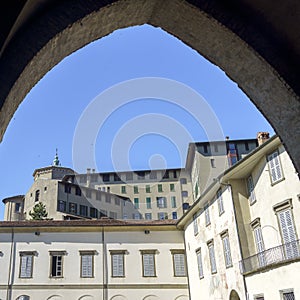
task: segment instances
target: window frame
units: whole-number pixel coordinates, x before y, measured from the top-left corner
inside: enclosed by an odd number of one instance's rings
[[[202,253],[201,248],[197,248],[199,249],[196,249],[196,253],[197,261],[198,271],[199,279],[202,280],[200,279],[204,278],[204,272],[202,258]]]
[[[223,246],[224,260],[226,268],[229,268],[233,266],[231,251],[229,236],[228,230],[225,231],[221,233],[222,244]]]
[[[147,250],[140,250],[141,255],[142,259],[142,277],[151,277],[149,278],[157,277],[156,267],[156,263],[155,256],[157,254],[157,250],[155,249],[151,249]],[[153,263],[153,273],[150,274],[152,275],[148,275],[144,272],[146,272],[145,265],[145,257],[146,255],[151,256],[153,259],[152,263]],[[152,271],[152,270],[149,270],[149,272]]]
[[[19,278],[22,279],[28,279],[33,278],[33,274],[34,256],[38,255],[36,251],[20,251],[19,253],[20,257],[19,266]],[[26,262],[25,270],[25,274],[23,273],[22,272],[23,259],[24,257],[31,258],[30,266],[30,270],[27,269],[28,267]],[[29,270],[29,274],[27,273]]]
[[[211,270],[211,274],[215,274],[217,273],[217,269],[216,258],[215,253],[214,242],[215,241],[211,240],[207,242],[207,244],[209,256]]]
[[[111,277],[116,278],[122,278],[126,277],[125,270],[125,254],[127,254],[127,250],[121,250],[117,249],[119,250],[109,250],[111,257]],[[121,275],[117,274],[114,273],[114,256],[116,256],[121,257],[122,265],[122,270]],[[119,273],[119,270],[118,271]]]
[[[49,251],[50,259],[50,272],[49,277],[52,278],[63,278],[64,276],[63,270],[64,260],[64,256],[67,255],[66,251]],[[61,274],[59,275],[53,275],[53,258],[56,257],[60,257],[61,259],[61,271],[60,269]],[[58,272],[57,267],[56,265],[56,273]],[[57,260],[56,263],[57,265]]]
[[[269,173],[271,184],[272,186],[284,180],[284,175],[282,166],[280,156],[278,149],[275,150],[267,155],[267,161]],[[278,160],[278,164],[277,164],[279,167],[281,177],[279,178],[277,178],[278,176],[275,170],[275,173],[272,173],[272,169],[277,168],[276,167],[275,161],[276,157]],[[273,178],[272,174],[275,174],[275,179]],[[272,161],[274,165],[274,168],[272,166]]]
[[[218,206],[219,216],[221,216],[224,212],[225,214],[224,204],[223,199],[222,190],[221,188],[217,191],[216,195]]]
[[[94,250],[79,250],[80,258],[80,278],[93,278],[95,277],[94,272],[94,257],[97,252]],[[90,256],[91,258],[91,274],[85,275],[83,273],[83,257],[86,256]]]
[[[247,189],[248,194],[249,204],[252,205],[257,201],[255,193],[254,186],[253,176],[251,175],[249,176],[248,177],[246,181]]]
[[[172,258],[173,266],[173,276],[176,277],[187,277],[187,268],[186,257],[184,249],[171,249]],[[176,261],[177,254],[178,255],[180,255],[179,262],[180,265],[178,265],[178,261]],[[182,267],[183,271],[185,272],[181,273],[180,274],[181,269],[179,272],[178,267],[180,270]],[[183,262],[183,265],[180,264]]]

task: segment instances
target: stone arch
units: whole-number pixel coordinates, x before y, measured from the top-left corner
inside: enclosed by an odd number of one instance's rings
[[[79,296],[78,300],[94,300],[94,297],[90,295],[84,295],[80,297]]]
[[[229,300],[240,300],[240,298],[238,294],[235,290],[232,290],[230,293]]]
[[[144,300],[159,300],[159,297],[155,295],[147,295],[147,296],[142,299]]]
[[[78,0],[75,4],[68,1],[59,1],[56,5],[34,20],[12,39],[1,56],[0,65],[0,141],[13,114],[30,89],[52,68],[65,57],[89,43],[106,35],[117,29],[146,23],[158,27],[175,36],[221,68],[248,96],[269,121],[281,138],[296,167],[300,172],[300,148],[298,141],[300,130],[300,104],[299,97],[300,93],[299,82],[300,71],[296,64],[298,55],[291,53],[288,57],[281,57],[275,46],[280,46],[270,38],[262,26],[259,30],[247,23],[247,19],[241,19],[237,12],[234,16],[234,11],[228,11],[215,1],[209,5],[205,1],[157,0],[130,0],[92,1]],[[22,49],[23,55],[14,55],[18,49]],[[292,127],[294,134],[289,134]],[[51,28],[46,26],[44,24],[51,24]]]
[[[177,297],[173,300],[189,300],[189,297],[186,295],[181,295]]]
[[[127,298],[125,296],[121,295],[116,295],[111,298],[109,299],[112,300],[127,300]]]

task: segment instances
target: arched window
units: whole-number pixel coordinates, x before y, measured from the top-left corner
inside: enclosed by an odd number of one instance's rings
[[[27,295],[23,295],[19,296],[16,300],[30,300],[30,297]]]

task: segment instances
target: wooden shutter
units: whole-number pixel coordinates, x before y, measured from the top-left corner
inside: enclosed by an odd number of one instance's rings
[[[143,267],[144,272],[143,276],[148,277],[154,277],[155,275],[155,269],[154,254],[143,254]]]
[[[33,255],[22,255],[21,258],[20,275],[21,278],[30,278],[32,275],[32,271]]]
[[[281,179],[282,179],[283,176],[280,162],[278,154],[278,152],[276,151],[274,152],[268,156],[269,165],[269,169],[271,177],[271,179],[273,183]]]
[[[197,256],[198,270],[200,280],[202,277],[203,279],[203,270],[202,257],[201,250],[198,250],[197,252]]]
[[[178,254],[173,254],[174,268],[175,277],[176,276],[186,276],[185,260],[185,256],[184,253],[176,253]]]
[[[89,254],[90,255],[81,255],[81,277],[92,277],[93,275],[93,256]]]
[[[112,276],[115,277],[123,277],[124,275],[124,254],[120,253],[114,253],[116,254],[112,254]]]

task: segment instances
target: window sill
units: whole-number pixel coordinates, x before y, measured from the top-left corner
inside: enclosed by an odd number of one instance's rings
[[[285,177],[282,178],[274,182],[271,181],[271,186],[274,186],[279,183],[285,180]]]

